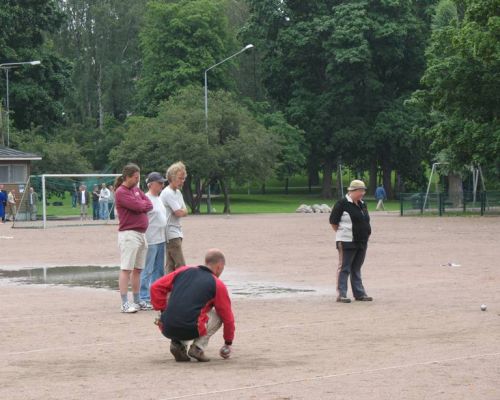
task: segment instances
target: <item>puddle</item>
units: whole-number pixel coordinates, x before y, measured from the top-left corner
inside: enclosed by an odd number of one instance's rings
[[[119,267],[79,266],[71,266],[66,267],[54,267],[27,269],[14,271],[0,270],[0,278],[8,282],[22,284],[32,284],[61,285],[75,287],[85,287],[118,290],[118,283]],[[233,274],[227,274],[229,279],[223,279],[233,297],[238,298],[257,298],[286,297],[315,292],[316,290],[300,287],[296,287],[282,286],[276,283],[248,281],[237,279],[237,275]]]

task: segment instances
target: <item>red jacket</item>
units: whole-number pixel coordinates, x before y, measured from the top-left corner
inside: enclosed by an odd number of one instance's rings
[[[151,287],[151,302],[155,310],[163,310],[161,318],[161,329],[163,334],[170,339],[189,340],[206,335],[206,324],[208,320],[207,314],[213,307],[223,322],[224,328],[223,336],[226,344],[231,345],[234,338],[235,324],[228,291],[224,283],[214,275],[210,269],[205,266],[186,266],[177,269],[173,272],[155,281]]]
[[[115,192],[115,205],[119,219],[119,231],[134,230],[143,233],[145,233],[148,227],[148,221],[147,212],[152,210],[153,206],[149,198],[137,187],[129,188],[122,184]]]

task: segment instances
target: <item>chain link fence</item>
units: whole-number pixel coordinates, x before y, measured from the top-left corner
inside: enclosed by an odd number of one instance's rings
[[[500,191],[484,191],[475,193],[468,191],[464,191],[460,196],[456,195],[452,196],[448,193],[429,193],[427,197],[425,193],[400,193],[400,216],[417,215],[461,215],[466,214],[475,215],[500,215]]]

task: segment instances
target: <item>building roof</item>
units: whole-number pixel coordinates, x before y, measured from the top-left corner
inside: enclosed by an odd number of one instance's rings
[[[27,160],[25,161],[32,160],[40,160],[43,158],[40,156],[35,154],[23,152],[18,150],[13,149],[8,147],[0,146],[0,161],[20,161]]]

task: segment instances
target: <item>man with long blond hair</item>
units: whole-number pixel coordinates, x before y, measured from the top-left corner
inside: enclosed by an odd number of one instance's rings
[[[182,194],[181,189],[187,176],[186,168],[184,164],[180,161],[171,165],[166,172],[166,177],[169,184],[161,193],[160,198],[166,209],[167,215],[167,225],[166,230],[167,248],[166,273],[170,273],[177,268],[186,265],[182,249],[183,232],[180,219],[188,215],[188,212]]]

